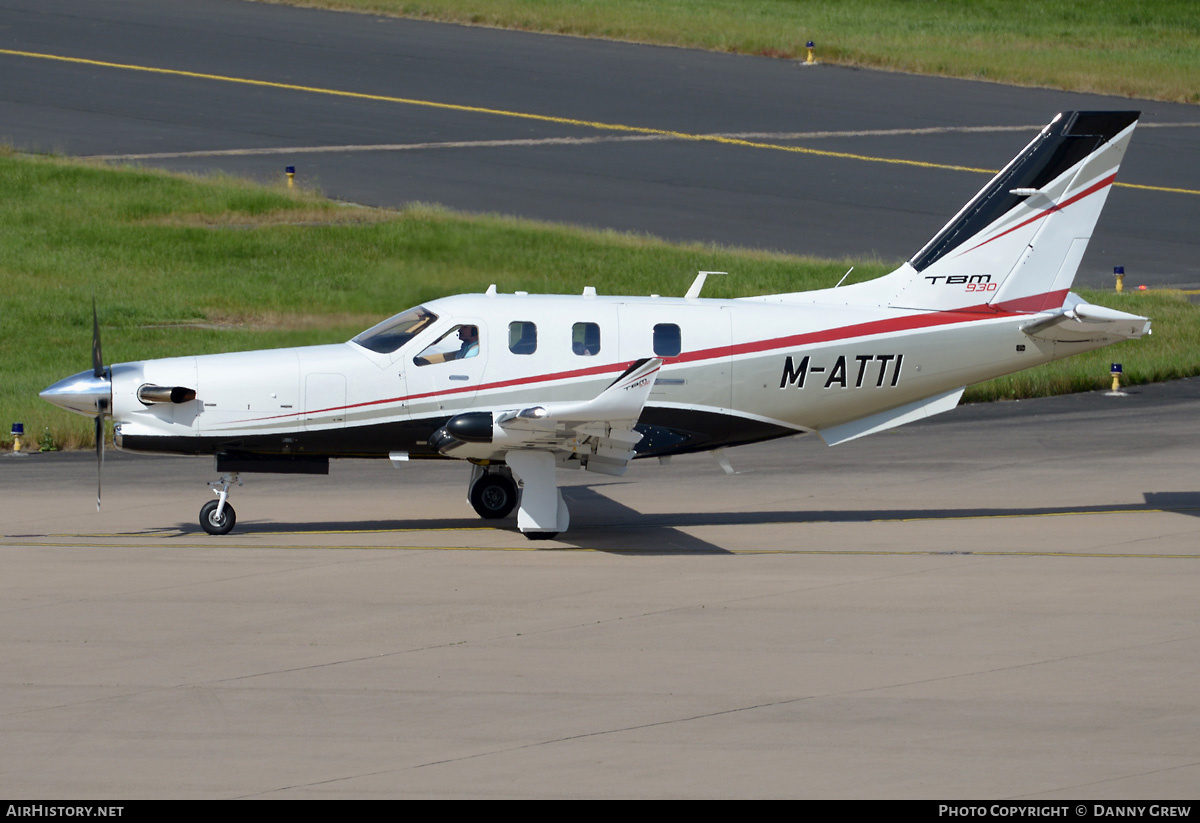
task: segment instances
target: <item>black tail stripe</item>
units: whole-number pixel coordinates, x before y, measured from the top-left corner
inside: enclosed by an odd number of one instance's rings
[[[917,271],[923,270],[982,231],[999,217],[1019,204],[1025,196],[1012,194],[1011,189],[1039,189],[1058,177],[1137,120],[1141,112],[1128,111],[1124,112],[1064,112],[1057,117],[1015,158],[984,187],[961,212],[910,260],[910,265]]]

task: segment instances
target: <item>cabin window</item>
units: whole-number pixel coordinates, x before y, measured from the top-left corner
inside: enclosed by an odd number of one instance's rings
[[[437,320],[437,316],[423,307],[417,307],[391,317],[353,338],[352,342],[378,353],[387,354],[394,352]]]
[[[457,325],[418,354],[413,361],[415,365],[422,366],[477,357],[480,348],[478,327],[470,324]]]
[[[681,352],[681,335],[679,326],[675,324],[656,324],[653,329],[653,349],[656,355],[667,357],[676,356]]]
[[[582,356],[596,356],[600,350],[600,329],[597,323],[582,322],[573,324],[572,331],[572,349],[574,354]]]
[[[533,322],[525,321],[515,321],[509,324],[509,348],[512,353],[520,355],[531,355],[537,350],[537,331],[536,326]]]

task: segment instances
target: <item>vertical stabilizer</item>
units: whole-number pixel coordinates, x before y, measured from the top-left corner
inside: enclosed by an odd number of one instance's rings
[[[1040,311],[1061,307],[1070,287],[1138,119],[1139,112],[1062,112],[903,267],[873,284],[889,305],[923,310]]]

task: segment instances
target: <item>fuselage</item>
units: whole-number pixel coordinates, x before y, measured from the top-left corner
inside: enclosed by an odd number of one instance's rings
[[[116,445],[129,450],[195,454],[237,452],[345,457],[439,456],[427,440],[447,420],[469,410],[519,408],[529,404],[592,399],[637,358],[661,357],[664,363],[639,421],[639,456],[676,454],[825,429],[976,382],[1105,344],[1041,342],[1019,331],[1032,315],[994,310],[936,312],[836,304],[837,290],[825,290],[798,302],[781,297],[733,300],[557,295],[461,295],[428,302],[412,336],[367,333],[342,344],[142,361],[111,367]],[[143,403],[136,394],[145,385],[194,387],[196,399],[181,403]],[[470,356],[455,357],[461,327],[477,328],[478,342]]]

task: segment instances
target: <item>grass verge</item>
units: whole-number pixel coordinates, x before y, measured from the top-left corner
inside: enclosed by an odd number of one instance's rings
[[[804,57],[806,40],[816,41],[818,59],[831,63],[1189,103],[1200,102],[1200,4],[1192,0],[951,0],[845,0],[833,3],[816,0],[275,0],[300,5],[589,37],[634,41],[785,58]]]
[[[893,267],[881,261],[819,260],[702,245],[674,245],[649,237],[590,231],[493,216],[465,216],[421,205],[395,212],[341,206],[308,192],[269,188],[229,178],[194,179],[141,169],[123,169],[11,155],[0,157],[0,280],[6,287],[0,298],[0,447],[11,448],[10,423],[25,423],[27,449],[46,436],[63,449],[92,445],[91,421],[47,405],[36,396],[46,385],[90,366],[91,295],[99,304],[105,362],[342,341],[393,312],[445,294],[483,291],[492,282],[502,291],[578,293],[589,284],[605,294],[682,294],[698,269],[734,272],[709,284],[705,296],[729,297],[830,287],[853,264],[852,281],[879,276]],[[971,389],[970,399],[1014,398],[1106,387],[1109,360],[1124,361],[1126,383],[1150,382],[1200,373],[1200,312],[1180,295],[1138,292],[1119,299],[1111,293],[1087,295],[1090,300],[1154,317],[1155,333],[1151,339],[1086,355]]]

